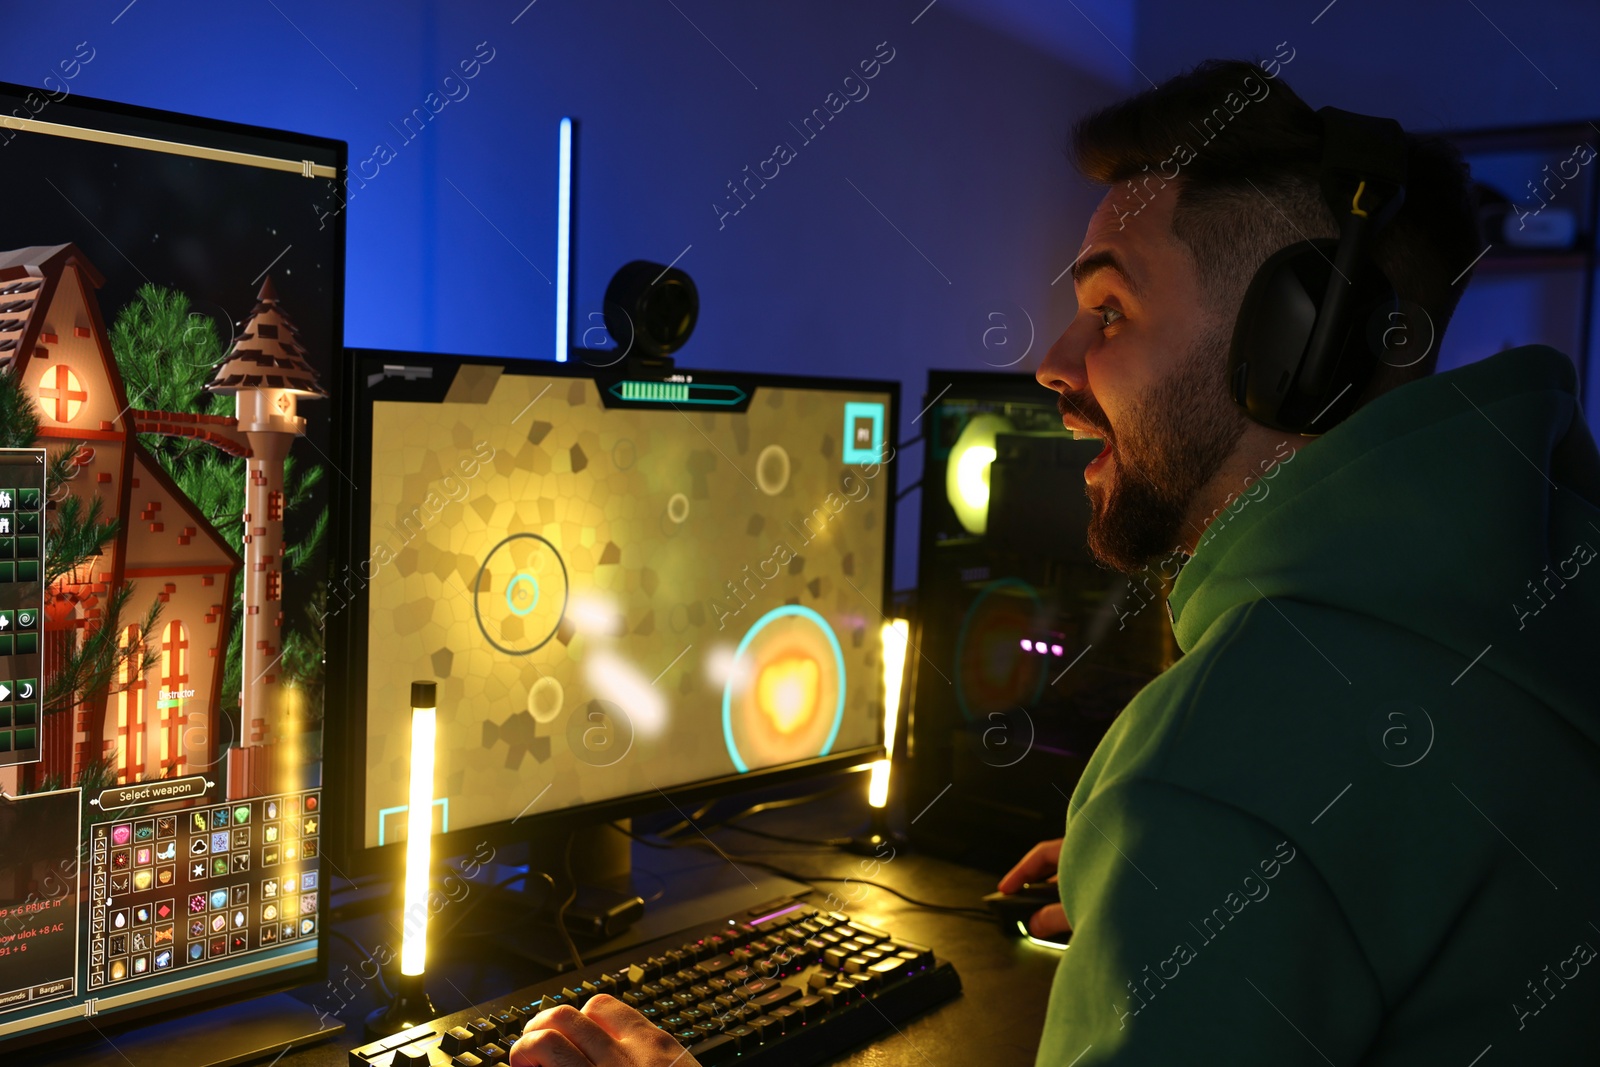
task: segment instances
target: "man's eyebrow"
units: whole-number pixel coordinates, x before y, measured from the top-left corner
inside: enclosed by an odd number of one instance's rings
[[[1111,250],[1097,252],[1081,259],[1072,267],[1073,284],[1081,286],[1097,273],[1103,270],[1110,270],[1118,274],[1130,291],[1137,297],[1143,297],[1141,289],[1118,256]]]

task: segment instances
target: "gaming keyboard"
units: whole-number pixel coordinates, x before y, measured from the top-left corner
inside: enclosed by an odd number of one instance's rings
[[[702,924],[604,961],[354,1049],[349,1054],[350,1067],[473,1067],[504,1063],[527,1021],[540,1011],[567,1003],[580,1008],[593,996],[605,992],[626,1001],[680,1042],[705,1067],[736,1061],[741,1065],[800,1067],[820,1062],[896,1027],[901,1022],[960,993],[960,979],[949,961],[937,959],[930,948],[787,897],[746,913]]]

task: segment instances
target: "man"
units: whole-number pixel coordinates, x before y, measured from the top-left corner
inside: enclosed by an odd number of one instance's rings
[[[1245,63],[1210,63],[1079,123],[1073,145],[1080,170],[1111,189],[1091,220],[1074,273],[1080,311],[1038,369],[1039,381],[1059,394],[1064,424],[1104,439],[1108,448],[1084,473],[1093,509],[1088,546],[1104,564],[1128,573],[1185,556],[1168,601],[1183,659],[1132,700],[1097,749],[1070,801],[1064,840],[1041,843],[999,884],[1004,891],[1058,872],[1063,902],[1032,917],[1035,934],[1072,933],[1053,987],[1038,1064],[1360,1064],[1591,1063],[1599,1048],[1600,858],[1590,839],[1600,804],[1600,697],[1587,663],[1600,631],[1600,460],[1577,405],[1572,364],[1553,350],[1531,345],[1433,376],[1438,343],[1480,249],[1461,164],[1444,143],[1411,137],[1404,208],[1377,240],[1373,257],[1414,309],[1407,327],[1434,327],[1426,359],[1397,358],[1391,350],[1357,412],[1321,437],[1298,437],[1252,422],[1228,395],[1225,373],[1234,320],[1253,270],[1278,248],[1339,231],[1319,192],[1320,118],[1284,85]],[[1198,128],[1230,92],[1245,103],[1222,130]],[[1186,142],[1189,158],[1174,182],[1147,179]]]
[[[1246,63],[1211,63],[1081,122],[1074,136],[1079,169],[1111,190],[1091,220],[1073,273],[1080,309],[1037,373],[1060,397],[1064,424],[1104,438],[1108,450],[1086,470],[1092,552],[1126,573],[1186,557],[1169,602],[1183,659],[1131,701],[1097,750],[1070,801],[1064,840],[1042,843],[1000,883],[1003,890],[1058,872],[1064,902],[1033,917],[1036,934],[1073,931],[1054,984],[1038,1064],[1370,1064],[1575,1063],[1599,1047],[1600,852],[1588,840],[1600,805],[1600,698],[1584,672],[1600,621],[1600,458],[1577,407],[1572,364],[1549,348],[1524,347],[1436,376],[1437,344],[1479,250],[1463,167],[1445,143],[1412,139],[1406,205],[1378,238],[1374,256],[1412,308],[1423,359],[1388,358],[1354,415],[1316,439],[1255,425],[1230,400],[1224,383],[1232,324],[1251,274],[1276,249],[1338,231],[1319,193],[1320,119],[1279,80]],[[559,1067],[669,1067],[682,1051],[630,1008],[599,996],[581,1012],[562,1007],[533,1019],[511,1062]]]

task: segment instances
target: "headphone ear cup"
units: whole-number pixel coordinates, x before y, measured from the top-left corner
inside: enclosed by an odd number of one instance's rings
[[[1228,374],[1232,397],[1254,421],[1278,427],[1279,414],[1309,343],[1329,269],[1310,245],[1303,243],[1284,248],[1271,255],[1254,274],[1240,306],[1230,349]],[[1337,246],[1335,241],[1323,241],[1325,246]]]
[[[1301,379],[1333,266],[1338,240],[1319,239],[1288,246],[1269,257],[1254,275],[1241,304],[1229,353],[1228,382],[1233,399],[1254,421],[1282,431],[1304,434],[1322,433],[1350,413],[1373,376],[1378,361],[1366,342],[1365,321],[1384,306],[1396,306],[1395,291],[1385,275],[1369,261],[1362,261],[1350,283],[1357,289],[1348,305],[1349,313],[1329,331],[1327,343],[1338,354],[1330,380],[1324,388]]]

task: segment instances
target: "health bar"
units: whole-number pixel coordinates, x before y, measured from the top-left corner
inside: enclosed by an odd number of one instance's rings
[[[695,383],[625,380],[611,385],[610,392],[623,401],[714,406],[735,406],[741,404],[749,395],[737,385],[718,383]]]

